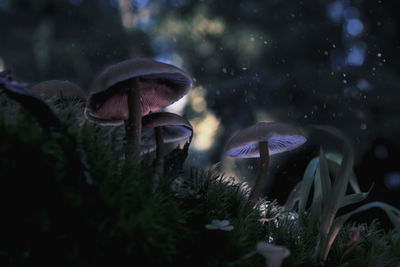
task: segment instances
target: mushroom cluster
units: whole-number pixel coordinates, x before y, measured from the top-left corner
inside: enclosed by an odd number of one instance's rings
[[[192,81],[188,74],[182,70],[172,65],[145,58],[135,58],[120,62],[105,69],[94,81],[91,87],[85,110],[85,115],[88,120],[104,125],[125,125],[125,138],[126,142],[125,153],[126,160],[134,164],[138,162],[140,155],[142,124],[142,117],[149,114],[151,112],[155,112],[175,102],[185,95],[191,87]]]
[[[178,67],[146,58],[133,58],[118,63],[108,67],[93,80],[88,97],[78,85],[68,81],[51,80],[42,82],[33,87],[34,91],[45,99],[54,97],[56,101],[65,98],[76,99],[85,103],[84,114],[86,119],[94,123],[104,126],[115,126],[124,125],[125,135],[124,139],[125,161],[130,164],[138,164],[142,155],[156,150],[154,186],[156,187],[159,179],[163,174],[165,149],[163,144],[188,139],[190,144],[193,134],[193,129],[191,125],[185,118],[173,113],[159,111],[178,100],[188,93],[192,85],[192,80],[188,74]],[[226,155],[230,157],[241,158],[260,158],[260,166],[258,175],[250,196],[250,200],[254,205],[261,196],[262,190],[267,180],[270,156],[279,153],[294,149],[305,143],[306,139],[296,127],[285,123],[275,122],[261,122],[240,131],[230,138],[227,144]]]

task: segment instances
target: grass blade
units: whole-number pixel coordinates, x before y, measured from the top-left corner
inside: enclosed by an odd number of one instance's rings
[[[308,200],[312,184],[314,180],[314,178],[319,162],[319,157],[316,157],[310,161],[306,168],[302,181],[300,197],[299,204],[299,213],[301,217],[305,212],[306,205]]]
[[[327,206],[330,198],[331,186],[331,180],[329,174],[329,172],[328,163],[324,153],[322,147],[320,147],[320,169],[319,167],[320,173],[322,196],[323,206]]]

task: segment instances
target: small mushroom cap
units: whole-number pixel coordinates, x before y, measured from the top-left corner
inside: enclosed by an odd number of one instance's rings
[[[128,83],[134,78],[139,78],[138,83],[141,99],[142,116],[146,115],[151,112],[157,111],[175,102],[185,95],[191,87],[192,81],[190,77],[182,70],[172,65],[145,58],[135,58],[120,62],[105,69],[94,81],[91,87],[88,101],[85,112],[88,119],[104,124],[115,125],[121,125],[123,121],[128,119],[128,99],[127,94],[131,85]]]
[[[32,87],[33,91],[44,99],[48,99],[54,97],[58,100],[62,98],[62,97],[67,98],[79,100],[85,102],[87,97],[84,91],[76,84],[67,80],[47,80],[39,83]]]
[[[156,113],[152,113],[143,117],[142,120],[142,140],[143,146],[149,148],[153,146],[155,147],[154,127],[162,127],[163,141],[165,143],[170,143],[180,141],[185,139],[189,137],[193,134],[193,129],[191,124],[184,118],[176,114],[167,112],[160,112]]]
[[[261,122],[240,131],[230,138],[227,145],[226,154],[227,156],[241,158],[255,158],[260,157],[259,146],[259,142],[263,141],[267,141],[268,143],[269,154],[271,155],[295,149],[307,141],[306,139],[297,128],[289,124],[277,122]]]

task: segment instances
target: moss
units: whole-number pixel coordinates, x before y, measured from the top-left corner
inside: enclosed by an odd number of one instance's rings
[[[287,247],[291,253],[282,266],[318,266],[312,259],[318,232],[317,226],[307,216],[302,223],[294,212],[284,212],[276,202],[260,202],[254,209],[248,200],[248,189],[242,184],[237,184],[220,173],[193,169],[189,171],[173,171],[167,166],[169,170],[156,191],[152,190],[153,167],[146,161],[138,166],[126,165],[117,132],[83,121],[83,107],[81,103],[67,102],[51,107],[66,124],[69,132],[86,153],[87,161],[93,184],[88,184],[76,164],[76,154],[68,138],[59,132],[44,131],[33,116],[16,103],[0,95],[0,198],[2,217],[0,231],[0,266],[35,266],[39,265],[68,266],[113,266],[126,265],[137,266],[140,262],[147,266],[265,266],[265,259],[254,252],[257,241],[263,240]],[[350,252],[343,256],[346,245],[349,239],[350,225],[345,225],[335,240],[326,266],[395,266],[400,260],[400,235],[398,231],[382,232],[372,223],[363,234],[363,238]],[[231,231],[211,230],[204,227],[214,219],[227,220],[235,228]],[[275,218],[263,223],[260,218]]]

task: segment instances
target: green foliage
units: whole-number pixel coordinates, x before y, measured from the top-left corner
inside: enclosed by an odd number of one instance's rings
[[[349,266],[398,266],[400,259],[400,234],[399,229],[394,229],[388,232],[378,229],[379,224],[377,220],[374,220],[369,226],[365,226],[366,230],[362,234],[362,241],[344,258],[342,260],[341,267]]]
[[[368,196],[369,192],[361,192],[354,174],[352,171],[353,159],[353,153],[350,145],[346,137],[339,130],[329,127],[323,127],[319,126],[316,128],[327,131],[343,141],[344,145],[344,154],[343,159],[330,155],[328,158],[321,147],[319,157],[313,159],[307,167],[302,181],[303,185],[300,192],[299,211],[301,228],[311,228],[316,226],[318,230],[317,237],[315,244],[315,251],[312,257],[315,261],[324,264],[328,258],[328,254],[332,247],[345,222],[354,214],[376,207],[383,209],[396,228],[400,230],[400,211],[394,207],[385,203],[379,202],[372,202],[361,206],[341,216],[337,216],[337,213],[340,208],[363,201]],[[314,192],[310,208],[306,212],[306,204],[308,200],[312,183],[314,183]],[[345,194],[349,184],[355,192],[351,194]]]
[[[19,105],[1,96],[2,108],[0,112],[0,132],[2,143],[0,150],[1,163],[0,167],[2,207],[5,217],[1,230],[0,255],[2,266],[50,264],[56,265],[91,266],[114,265],[122,262],[134,265],[140,261],[149,266],[188,265],[207,266],[223,266],[236,261],[245,253],[254,250],[256,242],[263,238],[265,230],[259,221],[260,215],[248,204],[246,192],[240,185],[236,185],[215,173],[198,173],[194,171],[184,178],[184,187],[173,187],[172,180],[176,184],[177,177],[166,176],[160,182],[159,188],[153,193],[152,188],[153,168],[145,162],[137,167],[125,163],[123,151],[118,142],[118,132],[86,122],[83,118],[83,104],[65,100],[59,104],[48,103],[56,114],[65,122],[69,131],[85,151],[93,183],[89,185],[71,164],[62,133],[44,132],[35,119]],[[229,219],[234,231],[210,231],[204,227],[214,219]],[[253,266],[263,262],[262,256],[256,256],[238,264]]]
[[[248,201],[249,189],[243,184],[235,184],[233,180],[212,170],[168,171],[155,192],[152,188],[153,167],[144,160],[140,166],[129,165],[124,159],[124,152],[121,147],[118,129],[97,126],[84,120],[82,102],[64,101],[58,104],[48,103],[56,114],[66,123],[68,131],[86,153],[86,160],[94,183],[88,184],[75,162],[75,155],[68,146],[69,142],[62,132],[45,131],[32,115],[16,103],[0,94],[0,159],[0,207],[2,211],[2,224],[0,230],[0,266],[64,265],[71,266],[118,266],[123,263],[135,266],[142,261],[148,266],[265,266],[265,259],[254,251],[258,240],[290,248],[290,256],[283,262],[283,266],[318,266],[319,262],[315,255],[315,249],[321,234],[321,210],[328,206],[336,183],[330,183],[338,178],[345,159],[321,152],[320,156],[311,161],[305,172],[300,195],[299,214],[281,207],[276,202],[260,201],[255,207]],[[387,233],[377,230],[375,224],[367,227],[359,241],[351,248],[347,247],[350,239],[351,227],[345,223],[352,214],[371,207],[379,207],[385,209],[395,222],[398,215],[397,210],[383,203],[373,202],[338,217],[334,217],[331,227],[337,231],[326,262],[326,266],[396,266],[400,253],[400,235],[397,229]],[[346,174],[355,193],[337,199],[337,207],[357,202],[367,195],[359,190],[354,174],[348,166]],[[227,230],[205,226],[217,221],[229,222]],[[314,196],[308,208],[307,201],[314,183]]]

